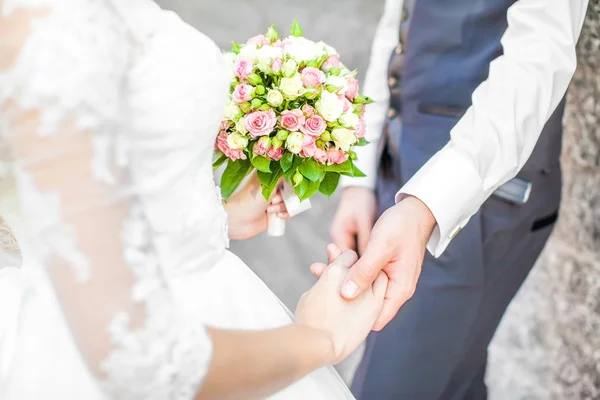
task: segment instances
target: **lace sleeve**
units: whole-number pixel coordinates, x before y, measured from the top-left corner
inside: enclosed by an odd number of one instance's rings
[[[0,0],[0,136],[12,153],[8,172],[18,188],[20,205],[27,225],[24,252],[30,251],[50,278],[79,348],[88,364],[112,398],[135,399],[192,399],[208,368],[212,346],[204,326],[180,315],[172,302],[155,253],[149,226],[138,200],[139,194],[122,160],[128,157],[127,134],[127,75],[132,44],[127,31],[107,2],[76,0]],[[35,4],[26,9],[22,3]]]

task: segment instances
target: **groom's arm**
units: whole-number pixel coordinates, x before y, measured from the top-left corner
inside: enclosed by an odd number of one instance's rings
[[[342,177],[341,186],[359,186],[371,189],[375,188],[377,169],[377,151],[382,134],[390,97],[388,82],[388,66],[390,57],[399,40],[399,26],[403,0],[386,0],[383,14],[378,24],[372,45],[369,63],[363,88],[365,94],[372,98],[374,102],[366,107],[365,116],[366,130],[365,139],[371,143],[367,146],[354,148],[357,155],[356,165],[367,175],[362,178],[356,178]]]
[[[428,249],[435,256],[441,255],[451,240],[496,189],[518,173],[530,156],[545,124],[563,97],[576,68],[575,46],[585,17],[588,0],[519,0],[508,10],[508,28],[502,39],[504,54],[491,63],[488,79],[475,90],[471,107],[451,132],[451,141],[421,168],[417,173],[397,194],[397,201],[409,195],[419,198],[429,209],[438,223],[428,243]]]

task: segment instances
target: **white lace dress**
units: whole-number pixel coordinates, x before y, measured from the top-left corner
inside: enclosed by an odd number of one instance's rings
[[[18,27],[10,38],[0,37],[0,49],[10,60],[0,65],[0,214],[5,218],[18,239],[23,259],[20,268],[0,268],[0,400],[57,399],[193,399],[205,376],[212,356],[212,345],[204,327],[263,329],[289,324],[291,314],[242,261],[227,251],[226,216],[213,181],[211,163],[213,143],[228,90],[220,53],[213,42],[149,0],[0,0],[1,17]],[[317,371],[273,397],[277,399],[349,399],[353,398],[331,367]]]

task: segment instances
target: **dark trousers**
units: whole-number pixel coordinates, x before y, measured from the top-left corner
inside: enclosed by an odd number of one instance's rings
[[[522,206],[516,206],[492,196],[452,242],[444,254],[438,260],[427,254],[415,294],[401,309],[397,315],[386,328],[369,336],[364,357],[355,376],[352,389],[358,400],[479,400],[488,398],[484,381],[487,358],[487,348],[508,305],[531,269],[543,248],[552,230],[560,201],[561,174],[558,162],[553,167],[542,170],[523,171],[519,176],[532,182],[533,188],[529,202]],[[400,126],[398,121],[391,125],[391,137],[396,140],[401,151],[393,157],[392,177],[379,179],[377,192],[381,211],[393,205],[394,194],[413,173],[447,141],[447,137],[429,138],[411,135],[430,134],[437,129],[425,129],[421,132],[413,127]],[[454,122],[440,120],[439,132],[449,131]]]

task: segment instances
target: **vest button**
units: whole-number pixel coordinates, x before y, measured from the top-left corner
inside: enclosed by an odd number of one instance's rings
[[[389,119],[393,119],[396,115],[396,111],[395,109],[390,107],[387,112],[387,116]]]
[[[400,42],[396,47],[394,51],[396,55],[401,55],[403,50],[402,45]]]
[[[395,88],[398,82],[398,80],[394,77],[389,77],[388,82],[390,88]]]

